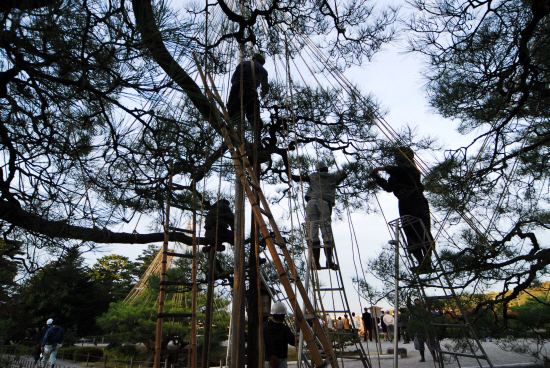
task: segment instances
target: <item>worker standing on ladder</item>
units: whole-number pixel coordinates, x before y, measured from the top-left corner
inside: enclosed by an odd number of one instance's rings
[[[260,134],[263,127],[263,122],[260,117],[260,106],[257,92],[257,88],[261,86],[261,92],[260,94],[262,98],[266,96],[269,90],[268,77],[268,73],[264,67],[265,63],[265,57],[260,54],[255,54],[251,60],[242,61],[237,67],[232,76],[231,81],[231,88],[227,103],[227,110],[232,123],[235,127],[242,120],[241,111],[242,111],[255,133],[256,142],[259,142]]]
[[[408,215],[419,219],[425,227],[423,229],[420,223],[409,225],[404,224],[403,229],[407,238],[407,247],[410,253],[415,257],[419,264],[419,268],[415,268],[413,271],[418,270],[423,273],[432,271],[431,258],[431,252],[434,246],[434,242],[431,232],[430,211],[428,202],[423,194],[424,188],[420,180],[421,175],[414,163],[414,153],[412,149],[408,147],[400,147],[395,156],[395,166],[378,167],[374,169],[371,175],[376,181],[378,185],[388,192],[393,192],[398,199],[399,212],[401,217]],[[379,171],[386,171],[389,175],[388,181],[378,175]],[[427,239],[428,245],[424,240],[422,239]]]
[[[304,181],[309,183],[309,187],[306,193],[305,199],[307,203],[306,212],[315,265],[317,269],[321,269],[320,260],[320,253],[321,243],[319,237],[319,228],[321,230],[327,262],[327,267],[337,271],[338,265],[334,262],[333,255],[334,240],[331,225],[331,220],[332,208],[335,204],[336,190],[337,186],[348,176],[344,172],[328,173],[329,168],[325,162],[321,161],[317,164],[317,172],[307,176],[302,176],[292,175],[292,179],[296,181]]]
[[[272,307],[271,313],[274,319],[264,322],[263,331],[265,358],[265,368],[287,368],[288,346],[289,344],[295,347],[295,336],[287,325],[284,323],[287,310],[286,306],[281,302],[277,302]]]
[[[234,235],[233,231],[234,221],[234,215],[230,207],[230,202],[225,199],[220,199],[211,207],[206,216],[205,223],[205,237],[209,245],[202,249],[203,252],[208,252],[211,246],[215,246],[217,251],[224,251],[226,247],[222,244],[225,242],[230,243],[232,246],[234,242]]]

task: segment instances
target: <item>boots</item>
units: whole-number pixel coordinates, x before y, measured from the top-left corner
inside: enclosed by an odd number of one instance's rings
[[[329,244],[325,244],[325,252],[327,260],[327,267],[333,270],[338,270],[338,265],[334,263],[333,258],[333,247]]]
[[[315,264],[315,268],[318,270],[322,269],[321,268],[320,261],[320,248],[312,248],[313,256]]]

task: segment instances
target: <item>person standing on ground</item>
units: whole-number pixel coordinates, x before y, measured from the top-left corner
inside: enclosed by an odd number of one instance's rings
[[[228,114],[231,121],[234,126],[239,124],[244,117],[240,115],[242,110],[255,135],[256,142],[260,143],[260,134],[263,127],[263,122],[260,116],[260,104],[256,88],[261,87],[261,97],[264,98],[267,94],[269,90],[268,73],[264,67],[266,61],[264,56],[258,53],[253,56],[251,60],[244,61],[239,64],[232,75],[230,92],[227,103]]]
[[[351,330],[350,323],[349,319],[348,318],[347,314],[344,314],[343,323],[343,327],[346,332],[349,332]]]
[[[358,317],[356,316],[355,312],[352,312],[352,318],[354,318],[355,332],[359,331],[358,333],[360,334],[363,329],[362,322],[362,320]]]
[[[381,329],[383,334],[384,340],[382,341],[387,341],[388,339],[387,330],[387,326],[384,321],[385,313],[384,311],[381,311],[380,324]]]
[[[410,304],[410,298],[407,303],[411,316],[409,322],[409,331],[414,334],[414,348],[419,351],[421,358],[420,362],[425,362],[425,345],[427,345],[435,363],[439,360],[437,358],[436,347],[437,341],[428,333],[429,325],[429,318],[427,309],[421,305],[420,300],[416,298],[413,305]]]
[[[337,330],[343,330],[344,328],[344,322],[342,321],[342,317],[339,316],[336,322],[336,326]]]
[[[431,252],[435,246],[431,231],[430,211],[428,202],[423,193],[424,187],[420,179],[421,177],[420,172],[414,163],[414,151],[409,147],[400,147],[395,156],[395,166],[390,166],[378,167],[373,170],[371,175],[379,186],[387,192],[393,192],[398,199],[399,212],[401,217],[408,215],[416,218],[420,220],[423,226],[419,222],[403,227],[407,240],[407,249],[414,257],[418,262],[418,266],[411,270],[423,273],[428,273],[432,271],[431,256]],[[377,174],[381,171],[385,171],[390,175],[388,180],[382,178]]]
[[[368,333],[369,340],[373,342],[373,330],[372,328],[373,326],[371,313],[368,310],[366,306],[362,315],[362,319],[364,328],[364,341],[367,341],[367,335]]]
[[[273,305],[271,312],[272,314],[272,320],[267,320],[263,325],[263,331],[265,358],[265,368],[287,368],[288,345],[296,346],[295,336],[287,325],[284,323],[287,310],[286,306],[282,302],[278,302]]]
[[[386,311],[386,312],[383,318],[385,324],[387,328],[387,333],[389,337],[390,342],[393,342],[394,334],[394,319],[393,315],[390,314],[390,311]]]
[[[298,182],[301,180],[309,183],[309,187],[306,193],[305,198],[307,204],[306,211],[309,233],[315,265],[317,270],[321,269],[320,260],[320,254],[321,242],[319,236],[319,229],[321,230],[327,263],[327,267],[337,271],[338,266],[333,259],[333,253],[334,241],[331,224],[332,209],[335,204],[336,192],[337,187],[348,175],[342,172],[333,173],[329,173],[329,168],[325,162],[321,161],[317,165],[317,172],[310,175],[292,175],[292,179]]]
[[[41,346],[43,357],[41,363],[45,366],[49,358],[49,360],[51,367],[55,366],[57,353],[63,339],[63,329],[53,323],[53,319],[49,318],[46,323],[49,328],[45,334]]]
[[[398,316],[398,322],[399,334],[400,338],[402,335],[404,344],[408,344],[410,341],[407,331],[408,321],[409,317],[407,313],[407,309],[405,308],[401,308],[401,312]]]

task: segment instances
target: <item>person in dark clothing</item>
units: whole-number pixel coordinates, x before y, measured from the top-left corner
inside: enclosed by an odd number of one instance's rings
[[[49,360],[51,367],[55,366],[57,353],[63,339],[63,329],[59,326],[53,324],[53,319],[49,318],[46,324],[50,327],[45,334],[41,344],[43,356],[41,363],[44,367]]]
[[[45,325],[42,329],[36,328],[36,333],[34,337],[34,341],[36,342],[36,345],[33,358],[34,358],[35,364],[39,361],[41,353],[42,353],[41,344],[42,340],[50,326]]]
[[[403,336],[403,338],[404,344],[408,344],[410,340],[407,331],[408,322],[409,318],[406,308],[401,308],[400,311],[401,312],[398,316],[398,320],[399,336]]]
[[[269,90],[268,77],[268,73],[263,66],[265,62],[264,56],[260,54],[255,54],[251,60],[244,61],[239,64],[233,74],[231,80],[231,88],[227,103],[227,107],[229,116],[233,125],[237,125],[245,117],[240,114],[243,112],[252,128],[255,133],[256,142],[259,142],[260,137],[260,133],[263,127],[263,122],[260,117],[260,106],[257,92],[257,88],[261,86],[261,98],[265,97]]]
[[[234,242],[233,225],[234,227],[234,215],[230,207],[229,201],[225,199],[221,199],[213,205],[206,215],[205,224],[205,238],[207,239],[209,246],[203,247],[202,252],[209,252],[211,246],[216,246],[217,251],[221,251],[225,250],[224,241],[232,245]]]
[[[370,341],[373,341],[373,331],[372,318],[371,314],[365,306],[364,311],[362,315],[363,324],[364,328],[364,341],[367,341],[367,334],[368,336]]]
[[[438,362],[437,351],[438,343],[434,335],[433,337],[430,331],[430,320],[428,315],[429,313],[427,309],[420,302],[418,298],[414,300],[414,304],[410,304],[410,297],[407,302],[407,305],[410,312],[410,318],[408,326],[408,330],[414,335],[414,348],[419,351],[421,358],[420,362],[425,362],[425,346],[426,344],[433,358],[434,362]]]
[[[407,248],[409,251],[419,263],[419,268],[415,268],[413,271],[429,272],[432,268],[431,261],[431,251],[435,245],[431,232],[430,210],[428,202],[423,194],[424,188],[420,180],[421,176],[419,171],[414,164],[414,152],[408,147],[401,147],[395,157],[396,165],[392,166],[378,167],[373,170],[372,175],[378,185],[388,192],[393,192],[398,199],[399,212],[401,217],[409,215],[418,219],[422,222],[417,222],[407,225],[405,222],[403,229],[407,238]],[[388,180],[382,178],[377,174],[381,171],[384,171],[390,175]]]
[[[290,329],[284,322],[287,311],[286,307],[282,302],[277,302],[272,307],[272,311],[273,319],[264,322],[263,327],[264,348],[265,356],[265,368],[287,368],[288,345],[296,346],[295,336]]]

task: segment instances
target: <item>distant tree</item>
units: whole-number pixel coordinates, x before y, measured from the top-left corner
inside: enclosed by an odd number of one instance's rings
[[[97,330],[95,318],[103,313],[108,309],[110,296],[98,281],[93,281],[89,275],[89,270],[84,264],[84,260],[77,249],[73,248],[66,251],[61,258],[49,263],[21,284],[17,292],[17,300],[15,304],[26,317],[17,328],[30,327],[43,325],[48,318],[52,318],[63,327],[72,329],[81,335],[93,333]]]
[[[119,255],[106,255],[97,260],[95,264],[91,268],[89,274],[92,280],[97,281],[104,287],[111,297],[111,301],[115,302],[119,300],[124,299],[136,282],[137,278],[137,264],[130,261],[127,257]]]

